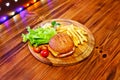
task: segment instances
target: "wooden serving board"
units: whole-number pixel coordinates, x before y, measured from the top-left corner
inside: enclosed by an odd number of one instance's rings
[[[65,23],[69,24],[73,24],[79,27],[82,27],[87,32],[88,40],[88,41],[83,43],[83,44],[78,46],[78,47],[75,48],[75,52],[71,55],[66,57],[60,58],[54,56],[50,53],[48,57],[46,58],[43,57],[39,54],[33,51],[33,47],[32,46],[28,44],[29,49],[33,56],[39,60],[40,61],[49,65],[59,66],[72,65],[77,63],[88,57],[91,53],[94,47],[94,38],[91,32],[83,25],[82,24],[72,20],[62,19],[54,19],[52,20],[48,20],[41,23],[37,25],[36,27],[39,25],[41,26],[48,22],[55,21],[56,21],[62,24],[62,23],[67,24]]]

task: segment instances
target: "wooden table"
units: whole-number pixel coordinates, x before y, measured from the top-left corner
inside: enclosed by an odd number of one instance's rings
[[[120,80],[120,0],[42,0],[31,6],[22,12],[4,23],[0,25],[0,80]],[[21,34],[27,32],[25,27],[29,25],[32,28],[37,24],[45,20],[49,19],[53,19],[55,18],[63,18],[75,20],[83,24],[93,33],[95,40],[95,45],[94,49],[89,57],[86,59],[77,64],[70,66],[58,66],[60,67],[50,66],[42,63],[32,56],[28,48],[28,47],[27,43],[23,43],[22,40]]]

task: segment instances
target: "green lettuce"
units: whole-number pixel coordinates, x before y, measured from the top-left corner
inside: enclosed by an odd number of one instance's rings
[[[40,46],[38,45],[49,43],[49,41],[51,38],[52,37],[56,34],[57,34],[56,30],[53,28],[43,28],[39,27],[35,29],[30,29],[32,28],[28,27],[27,28],[28,33],[26,34],[22,34],[23,42],[25,42],[29,41],[31,45],[36,46]]]

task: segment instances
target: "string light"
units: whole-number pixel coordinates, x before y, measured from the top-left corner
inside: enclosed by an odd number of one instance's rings
[[[11,15],[9,16],[14,16],[15,14],[15,12],[13,11],[7,14]]]
[[[6,16],[4,16],[0,18],[0,23],[1,23],[7,20],[8,17]]]
[[[37,0],[33,0],[34,4]]]
[[[18,2],[18,0],[13,0],[16,2]]]
[[[5,4],[8,8],[10,5],[10,3],[8,2]]]
[[[36,0],[32,0],[31,3],[33,4],[38,1]]]
[[[22,7],[20,7],[16,9],[17,14],[18,13],[20,12],[25,8]]]
[[[28,3],[26,4],[27,8],[30,4]]]
[[[32,0],[32,1],[26,4],[26,6],[17,8],[16,10],[8,13],[8,16],[4,16],[0,17],[0,24],[6,21],[6,20],[19,13],[29,6],[37,2],[38,1],[40,1],[38,0]],[[10,3],[8,2],[4,4],[6,5],[5,6],[9,7],[10,5]],[[14,2],[18,2],[18,0],[14,0]],[[0,8],[0,12],[2,10],[1,6]],[[44,1],[44,0],[40,0],[41,1],[45,2]]]
[[[46,1],[45,0],[41,0],[41,2],[43,5]],[[50,0],[48,0],[48,1],[49,1]]]
[[[1,19],[6,20],[8,18],[5,16]]]

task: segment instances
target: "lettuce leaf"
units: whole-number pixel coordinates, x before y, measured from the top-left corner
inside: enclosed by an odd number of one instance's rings
[[[39,27],[36,29],[32,29],[29,27],[27,27],[27,29],[28,33],[26,34],[22,34],[23,42],[25,42],[29,41],[31,45],[35,46],[39,46],[40,44],[44,44],[49,43],[49,41],[51,38],[52,37],[56,34],[57,34],[56,30],[53,28],[43,28]]]

